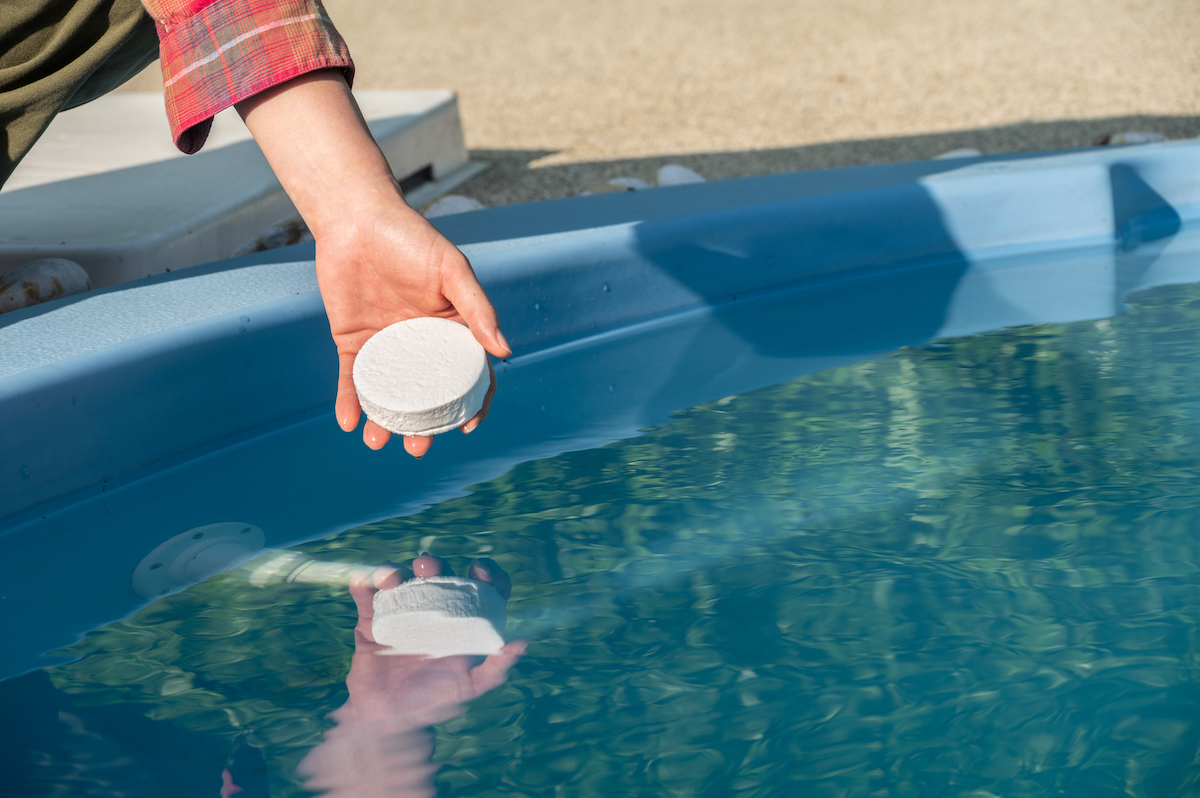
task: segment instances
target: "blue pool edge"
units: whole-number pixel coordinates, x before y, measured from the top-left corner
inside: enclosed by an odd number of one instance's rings
[[[495,305],[518,362],[587,338],[669,315],[818,281],[862,279],[952,258],[982,269],[990,259],[1057,250],[1096,248],[1130,250],[1169,237],[1200,214],[1200,145],[1191,141],[1131,148],[1102,148],[1062,154],[923,162],[779,175],[506,207],[438,219],[437,224],[468,255]],[[302,245],[152,278],[0,316],[0,346],[13,358],[0,373],[0,452],[0,530],[86,492],[299,419],[330,415],[336,383],[336,358],[314,279],[311,245]]]

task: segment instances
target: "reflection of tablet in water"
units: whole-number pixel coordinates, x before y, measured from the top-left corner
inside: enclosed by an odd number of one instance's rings
[[[489,655],[497,652],[504,644],[503,634],[506,622],[505,601],[491,584],[459,577],[436,576],[425,578],[414,578],[394,588],[379,591],[373,598],[374,616],[371,630],[376,642],[388,647],[382,654],[440,657],[459,655]]]

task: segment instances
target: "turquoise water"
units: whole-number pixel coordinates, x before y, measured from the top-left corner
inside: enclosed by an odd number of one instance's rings
[[[436,727],[434,784],[440,795],[893,796],[1170,796],[1200,792],[1200,286],[1175,286],[1131,296],[1128,310],[1108,320],[1028,327],[936,342],[689,408],[638,438],[528,463],[431,508],[295,548],[319,559],[352,562],[404,561],[427,549],[462,570],[471,557],[494,557],[514,578],[508,633],[532,642],[505,682]],[[249,795],[303,795],[297,764],[333,724],[326,716],[345,701],[356,609],[342,588],[298,585],[252,586],[236,571],[194,586],[90,634],[62,653],[74,661],[0,683],[0,699],[12,709],[0,762],[25,795],[61,794],[216,795],[227,765]]]

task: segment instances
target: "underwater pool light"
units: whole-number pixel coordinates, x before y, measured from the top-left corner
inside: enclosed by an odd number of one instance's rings
[[[243,564],[261,551],[266,541],[262,530],[252,525],[239,522],[222,522],[192,528],[165,541],[148,554],[135,569],[132,580],[132,588],[143,598],[152,599],[172,593]]]

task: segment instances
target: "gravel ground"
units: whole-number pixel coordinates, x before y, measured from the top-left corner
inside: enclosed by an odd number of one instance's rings
[[[1193,0],[603,0],[437,1],[325,0],[329,12],[349,42],[358,66],[357,86],[364,88],[446,87],[458,91],[468,140],[475,158],[491,161],[494,167],[459,191],[492,205],[573,195],[601,180],[620,175],[652,179],[659,165],[676,161],[712,178],[926,158],[951,148],[972,147],[991,153],[1087,146],[1104,133],[1152,129],[1173,138],[1200,136],[1200,9]],[[129,86],[146,91],[159,79],[152,69]]]

